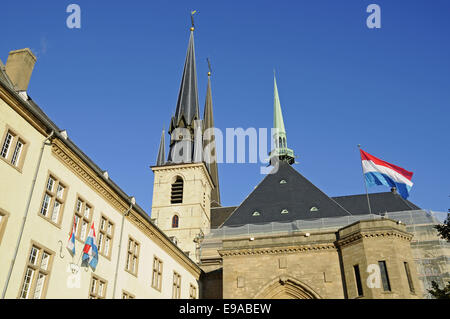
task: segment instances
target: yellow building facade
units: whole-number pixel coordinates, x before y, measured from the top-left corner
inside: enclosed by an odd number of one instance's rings
[[[65,131],[60,131],[57,127],[27,95],[25,90],[34,64],[28,62],[37,60],[29,49],[12,52],[6,66],[1,65],[0,88],[0,133],[2,152],[0,158],[0,288],[4,298],[197,298],[200,268],[152,222],[148,214],[135,203],[134,199],[123,192],[115,183],[72,142]],[[90,226],[94,225],[99,253],[97,268],[81,266],[81,255]],[[75,256],[71,255],[66,247],[74,221],[76,225]]]

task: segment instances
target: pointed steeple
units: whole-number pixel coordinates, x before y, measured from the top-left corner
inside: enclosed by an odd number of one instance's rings
[[[190,37],[186,56],[182,78],[177,101],[175,116],[175,125],[179,124],[181,119],[184,118],[185,124],[190,125],[195,118],[199,120],[199,105],[198,98],[197,79],[195,58],[194,37],[193,27],[191,28]]]
[[[280,133],[282,133],[286,134],[283,117],[281,107],[278,91],[275,74],[274,77],[274,117],[273,128],[278,129]]]
[[[190,27],[190,35],[182,77],[178,96],[175,114],[172,118],[168,132],[171,136],[168,161],[173,162],[180,162],[189,163],[193,161],[194,149],[194,142],[195,126],[194,122],[199,119],[199,106],[195,57],[194,38],[194,27]]]
[[[211,206],[216,207],[220,206],[220,191],[219,184],[218,169],[216,155],[216,150],[214,130],[213,108],[211,86],[211,69],[208,73],[208,80],[207,89],[204,112],[203,123],[204,131],[204,143],[203,147],[205,151],[205,162],[215,187],[211,192]]]
[[[277,158],[280,160],[288,162],[289,164],[293,164],[295,161],[295,156],[293,151],[287,147],[287,139],[281,107],[275,74],[274,75],[274,119],[273,126],[274,130],[273,139],[274,145],[275,147],[270,154],[272,165],[275,158]]]
[[[156,162],[156,166],[161,166],[165,164],[165,131],[163,128],[162,132],[158,154]]]

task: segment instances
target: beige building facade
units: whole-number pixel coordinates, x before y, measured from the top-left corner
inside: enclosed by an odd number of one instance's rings
[[[29,84],[22,78],[31,76],[29,60],[36,60],[30,51],[26,49],[12,52],[6,66],[2,66],[0,82],[0,156],[0,259],[0,287],[4,298],[198,298],[198,281],[201,269],[152,222],[148,214],[135,203],[134,199],[126,194],[67,137],[67,133],[59,129],[25,93],[14,84],[16,77],[24,88]],[[81,255],[90,226],[94,225],[99,253],[97,268],[81,266]],[[66,246],[75,220],[76,226],[76,253],[72,257]]]

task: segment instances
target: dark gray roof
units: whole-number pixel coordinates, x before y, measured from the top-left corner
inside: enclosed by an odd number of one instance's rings
[[[214,134],[208,133],[212,135],[204,136],[206,137],[203,144],[204,150],[211,150],[211,154],[204,154],[208,155],[208,159],[205,163],[207,167],[214,185],[214,187],[211,192],[211,205],[216,207],[220,205],[220,192],[218,171],[218,167],[216,159],[216,153],[215,138]],[[212,97],[211,84],[211,80],[209,75],[208,80],[206,97],[205,102],[203,122],[203,134],[207,130],[214,128],[213,109]]]
[[[0,79],[3,80],[6,84],[12,88],[13,86],[12,82],[6,72],[6,68],[2,61],[0,59]]]
[[[199,107],[198,96],[197,81],[195,57],[194,38],[193,31],[191,31],[184,68],[179,92],[173,125],[178,126],[182,118],[184,119],[186,125],[190,125],[195,118],[199,120]]]
[[[237,207],[238,206],[234,206],[230,207],[211,207],[211,228],[219,228],[223,223],[233,212]]]
[[[193,136],[195,128],[195,121],[199,119],[199,111],[198,94],[196,68],[195,58],[194,39],[193,31],[191,31],[181,82],[177,103],[175,114],[171,119],[168,133],[171,135],[168,158],[168,162],[177,162],[181,161],[187,163],[194,162],[196,158],[196,154],[197,149],[194,149],[194,143],[190,140]],[[186,132],[179,131],[172,135],[177,128],[187,128],[190,136],[186,135]],[[183,138],[179,138],[180,134]]]
[[[381,214],[385,212],[390,212],[410,210],[420,210],[421,208],[407,200],[405,200],[398,194],[390,192],[384,192],[380,193],[370,193],[369,198],[372,214]],[[369,214],[367,198],[366,194],[361,194],[357,195],[343,196],[337,197],[333,197],[334,200],[344,207],[354,215]]]
[[[251,224],[275,222],[285,222],[300,219],[323,218],[330,217],[347,216],[351,214],[343,208],[314,185],[287,163],[280,160],[278,170],[272,174],[268,174],[262,181],[234,212],[223,224],[223,226],[234,226],[247,224]],[[258,216],[253,216],[256,211]]]
[[[162,133],[158,153],[156,162],[156,166],[160,166],[164,165],[165,161],[165,133],[163,129]]]

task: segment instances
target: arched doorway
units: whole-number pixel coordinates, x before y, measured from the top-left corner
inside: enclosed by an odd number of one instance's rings
[[[291,277],[284,277],[282,276],[268,283],[255,297],[255,299],[319,299],[320,297],[317,293],[313,291],[310,287],[303,283]]]

